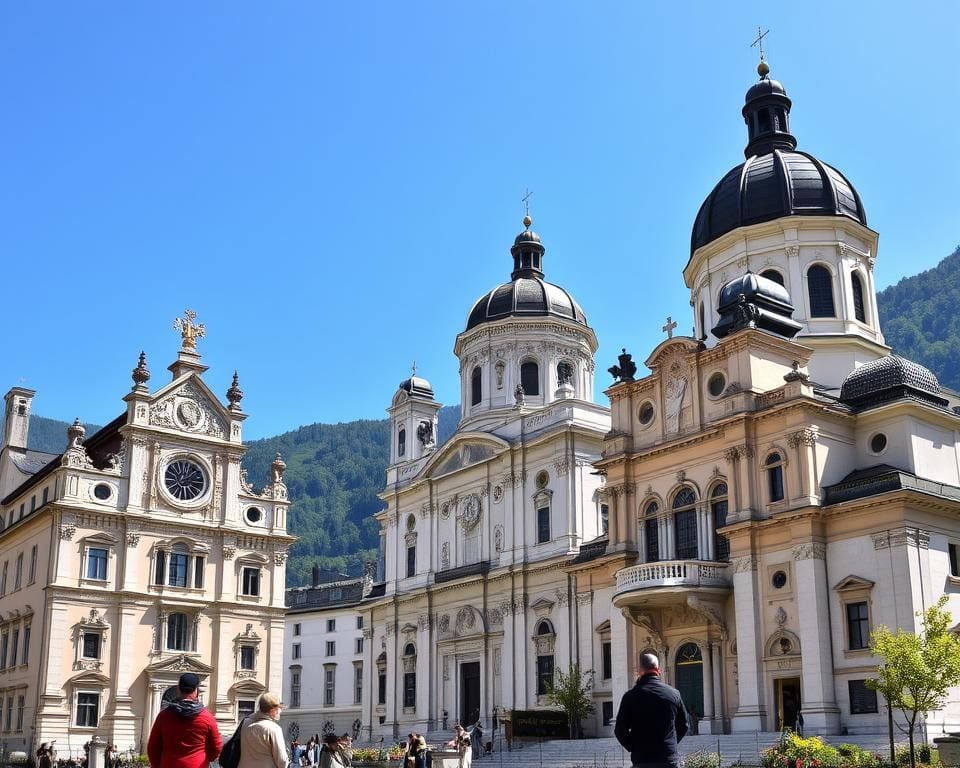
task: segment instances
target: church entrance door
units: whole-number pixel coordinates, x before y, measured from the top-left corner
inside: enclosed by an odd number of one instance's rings
[[[685,706],[692,719],[693,732],[697,733],[697,723],[703,716],[704,710],[703,699],[703,662],[701,652],[698,646],[693,643],[687,643],[680,648],[676,657],[676,687],[680,693]]]
[[[799,678],[784,678],[775,680],[776,730],[780,731],[785,728],[797,730],[797,721],[801,706],[801,684]]]
[[[466,729],[471,727],[480,719],[480,661],[460,664],[460,722]]]

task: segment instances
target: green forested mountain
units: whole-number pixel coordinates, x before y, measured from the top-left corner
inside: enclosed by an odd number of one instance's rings
[[[28,449],[47,453],[56,454],[62,453],[67,448],[67,435],[66,431],[69,425],[67,422],[43,417],[31,414],[28,435]],[[84,424],[87,438],[92,435],[101,428],[93,424]],[[0,411],[0,435],[4,426],[4,414]]]
[[[388,420],[364,420],[335,424],[313,424],[285,434],[249,443],[244,465],[253,484],[258,487],[268,480],[270,462],[279,450],[287,465],[285,477],[292,503],[287,530],[301,538],[292,550],[288,563],[288,586],[309,583],[312,564],[360,576],[365,561],[375,561],[379,529],[372,515],[384,506],[376,495],[383,487],[388,459]],[[441,409],[439,416],[438,438],[441,443],[453,433],[459,420],[459,405]]]
[[[944,386],[960,391],[960,245],[956,250],[932,269],[906,278],[878,293],[877,297],[882,331],[886,341],[897,354],[920,363],[932,370]]]

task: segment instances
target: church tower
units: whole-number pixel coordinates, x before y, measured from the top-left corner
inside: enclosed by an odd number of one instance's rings
[[[434,450],[437,442],[438,413],[442,405],[436,401],[431,385],[426,379],[416,376],[416,368],[408,379],[401,382],[389,408],[391,432],[390,466],[417,461]]]
[[[721,319],[721,297],[727,284],[751,272],[784,288],[794,304],[794,318],[799,324],[796,341],[815,350],[808,367],[811,379],[828,389],[838,389],[847,371],[888,354],[879,325],[873,269],[879,236],[868,227],[864,208],[857,190],[841,172],[798,148],[789,123],[792,104],[782,84],[770,78],[767,62],[761,60],[758,70],[761,79],[747,90],[742,113],[749,132],[744,161],[725,174],[702,204],[693,226],[690,258],[683,275],[690,290],[697,338],[712,346],[721,335],[714,331]]]

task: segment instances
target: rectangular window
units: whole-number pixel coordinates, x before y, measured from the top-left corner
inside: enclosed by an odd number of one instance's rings
[[[238,723],[247,717],[253,715],[255,711],[256,704],[256,700],[250,700],[240,699],[238,702],[237,711]]]
[[[187,554],[178,552],[171,552],[169,558],[168,581],[168,586],[179,587],[187,587],[188,561],[189,558]]]
[[[17,659],[19,648],[19,642],[20,632],[19,627],[15,627],[12,631],[12,635],[9,667],[13,667],[17,665]]]
[[[602,722],[603,726],[609,726],[614,717],[613,710],[613,701],[604,701],[602,704]]]
[[[356,619],[356,628],[359,629],[363,629],[364,623],[364,621],[363,616],[357,616]]]
[[[157,551],[155,557],[155,563],[154,584],[160,586],[165,585],[166,565],[166,553],[162,551]]]
[[[408,546],[406,553],[406,577],[413,577],[416,572],[416,546]]]
[[[100,633],[96,632],[84,632],[82,638],[82,657],[88,659],[101,659],[101,645],[102,637]]]
[[[609,526],[609,505],[603,502],[600,506],[600,512],[601,534],[605,535],[608,534]]]
[[[168,616],[167,623],[167,649],[171,650],[186,651],[190,650],[188,619],[187,615],[183,613],[173,613]]]
[[[301,674],[299,670],[291,670],[291,693],[290,708],[299,708],[301,703]]]
[[[23,724],[25,704],[25,695],[19,695],[17,699],[16,732],[22,732],[23,728]]]
[[[644,525],[646,534],[645,553],[645,558],[647,563],[657,562],[659,559],[659,523],[656,517],[646,518]]]
[[[19,590],[22,584],[23,566],[23,554],[21,551],[16,558],[15,573],[15,578],[14,589]]]
[[[205,558],[201,556],[194,557],[194,587],[197,589],[202,589],[204,585]]]
[[[8,571],[8,561],[5,561],[3,565],[2,571],[2,575],[0,575],[0,596],[6,595],[6,590]]]
[[[363,670],[362,665],[358,664],[355,667],[354,690],[354,704],[360,704],[362,699],[363,679]]]
[[[31,558],[29,570],[29,576],[28,583],[31,584],[35,582],[36,578],[36,571],[38,556],[38,545],[33,545],[31,552]]]
[[[5,631],[0,637],[0,669],[6,669],[8,665],[7,664],[9,645],[9,634]]]
[[[27,624],[24,628],[22,660],[22,664],[27,665],[29,658],[29,649],[31,633],[31,626]]]
[[[866,602],[847,603],[846,608],[848,631],[848,648],[852,650],[869,648],[869,629],[868,608]]]
[[[260,569],[255,567],[244,567],[242,574],[242,594],[248,596],[260,596]]]
[[[412,673],[405,673],[403,679],[403,706],[406,708],[416,708],[416,672]]]
[[[387,680],[385,670],[380,670],[378,674],[378,696],[377,701],[378,705],[385,705],[386,701],[386,688]]]
[[[878,703],[876,691],[865,687],[865,680],[848,680],[848,686],[850,709],[850,714],[859,714],[878,713]]]
[[[333,706],[335,702],[335,668],[327,668],[324,672],[324,706]]]
[[[42,504],[46,504],[48,501],[49,487],[45,487],[43,490],[42,495]]]
[[[675,513],[674,520],[676,543],[676,558],[682,560],[689,560],[696,559],[698,555],[697,530],[697,513],[693,508]]]
[[[551,538],[550,529],[550,507],[544,507],[537,510],[537,544],[549,542]]]
[[[335,641],[327,641],[325,645],[325,656],[330,657],[335,656],[336,651],[335,648]]]
[[[12,730],[14,697],[12,693],[6,697],[6,704],[4,722],[4,729],[7,733]]]
[[[292,645],[292,659],[301,659],[301,646],[298,642]]]
[[[77,727],[95,728],[98,724],[99,704],[100,694],[81,692],[77,694],[77,703],[75,721]]]
[[[255,646],[245,645],[240,647],[240,669],[245,670],[255,670]]]
[[[956,577],[960,577],[960,557],[958,557],[958,545],[954,543],[948,544],[950,569],[950,575]]]
[[[326,632],[334,632],[336,629],[336,619],[327,619],[326,626]]]
[[[293,635],[296,636],[300,636],[301,634],[301,623],[295,623],[293,626]]]
[[[364,640],[361,636],[361,638],[356,638],[355,643],[355,654],[363,654],[363,648]]]
[[[602,679],[607,680],[612,678],[612,644],[609,640],[602,643]]]
[[[87,551],[87,560],[86,579],[106,580],[107,576],[107,565],[108,553],[107,549],[91,547]]]
[[[538,696],[547,694],[549,686],[553,685],[554,673],[554,655],[537,656],[536,673],[537,679],[536,686],[537,684],[536,692]]]

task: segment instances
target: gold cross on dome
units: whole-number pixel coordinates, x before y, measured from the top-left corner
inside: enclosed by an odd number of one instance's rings
[[[666,332],[668,336],[668,339],[672,339],[673,330],[679,325],[674,321],[673,321],[671,316],[668,316],[666,324],[662,327],[662,331]]]
[[[751,47],[759,47],[759,53],[761,62],[765,60],[765,56],[763,48],[763,38],[769,34],[769,29],[765,31],[761,31],[761,27],[758,25],[757,34],[757,38],[751,43]]]
[[[189,309],[185,309],[183,318],[177,317],[174,323],[174,328],[180,331],[182,338],[182,350],[196,351],[196,339],[205,337],[205,328],[204,324],[198,324],[194,322],[197,316],[196,312]]]

